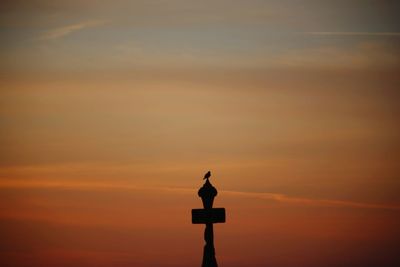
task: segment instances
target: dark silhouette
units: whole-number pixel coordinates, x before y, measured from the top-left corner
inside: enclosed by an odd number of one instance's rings
[[[204,177],[206,181],[203,186],[199,189],[198,194],[201,198],[203,203],[204,209],[192,209],[192,224],[205,224],[206,226],[204,234],[204,239],[206,243],[204,247],[202,267],[218,267],[217,262],[215,256],[214,239],[213,228],[213,223],[225,223],[225,208],[212,208],[214,199],[217,194],[217,190],[212,185],[209,181],[209,177],[211,176],[211,172],[209,170]]]

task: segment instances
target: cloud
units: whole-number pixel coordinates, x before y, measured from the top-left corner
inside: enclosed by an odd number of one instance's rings
[[[400,210],[400,206],[396,205],[377,204],[371,203],[360,202],[339,200],[327,199],[316,199],[308,198],[294,197],[283,194],[276,193],[256,192],[251,192],[229,191],[221,191],[231,195],[262,199],[268,200],[272,200],[277,202],[306,206],[314,206],[337,207],[358,208],[377,209]]]
[[[400,32],[302,32],[301,34],[311,35],[330,36],[400,36]]]
[[[54,29],[51,30],[46,32],[39,37],[40,40],[45,40],[56,39],[61,38],[70,34],[81,30],[87,28],[89,28],[104,24],[105,22],[106,21],[98,20],[93,20],[89,21],[81,22],[79,23],[65,26]]]
[[[27,181],[2,179],[0,182],[0,188],[48,188],[74,190],[98,190],[102,191],[113,190],[130,190],[171,192],[187,194],[196,194],[197,190],[192,188],[170,187],[139,186],[135,185],[103,182],[80,182],[63,180],[65,181],[42,181],[34,180]],[[358,208],[369,209],[378,209],[400,211],[400,206],[396,205],[369,203],[352,201],[329,199],[318,199],[290,196],[281,193],[259,192],[233,191],[231,190],[219,190],[220,193],[232,196],[274,201],[280,203],[291,205],[309,206],[328,207]]]
[[[371,41],[367,42],[363,42],[348,46],[325,46],[297,49],[293,50],[281,55],[276,56],[274,63],[278,65],[296,67],[329,68],[365,69],[372,68],[397,68],[400,66],[400,62],[399,58],[400,52],[397,47],[385,42]]]

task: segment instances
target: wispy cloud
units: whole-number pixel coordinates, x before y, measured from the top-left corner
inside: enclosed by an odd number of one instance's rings
[[[233,195],[247,197],[263,199],[268,200],[272,200],[278,202],[290,204],[300,205],[307,206],[316,206],[337,207],[360,208],[377,209],[400,210],[400,206],[396,205],[379,204],[371,203],[360,202],[339,200],[329,199],[319,199],[296,197],[290,196],[283,194],[276,193],[256,192],[251,192],[229,191],[222,191],[225,193]]]
[[[400,32],[334,32],[328,31],[326,32],[301,32],[301,34],[312,35],[317,35],[324,36],[322,35],[329,36],[400,36]]]
[[[39,38],[40,40],[44,40],[57,39],[68,35],[75,32],[79,31],[83,29],[89,28],[104,24],[106,22],[102,20],[89,20],[91,21],[86,21],[74,24],[64,26],[50,30],[42,34]]]
[[[129,190],[162,191],[179,193],[184,194],[196,194],[197,190],[193,188],[169,187],[140,186],[128,184],[109,183],[101,182],[88,182],[54,181],[19,181],[2,179],[0,182],[0,188],[48,188],[74,190]],[[220,190],[220,193],[232,196],[274,201],[280,203],[291,205],[309,206],[330,207],[356,208],[371,209],[379,209],[400,211],[400,205],[380,204],[352,201],[329,199],[319,199],[300,197],[291,196],[279,193],[259,192],[233,191],[231,190]]]
[[[367,42],[359,42],[353,45],[344,47],[342,46],[326,46],[312,47],[290,50],[283,54],[277,55],[274,62],[278,65],[297,67],[303,67],[343,69],[364,69],[379,68],[383,69],[392,68],[398,68],[400,63],[399,58],[399,51],[396,47],[392,46],[385,42],[377,41],[369,41]]]

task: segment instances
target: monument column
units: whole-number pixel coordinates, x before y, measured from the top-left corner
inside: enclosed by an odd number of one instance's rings
[[[206,224],[204,235],[204,239],[206,243],[204,247],[202,267],[218,267],[217,262],[215,256],[214,239],[213,226],[214,223],[225,223],[225,208],[212,208],[214,199],[217,194],[217,191],[215,187],[213,187],[209,180],[210,175],[210,171],[205,177],[206,181],[203,186],[199,189],[198,194],[202,200],[204,209],[192,209],[192,224]]]

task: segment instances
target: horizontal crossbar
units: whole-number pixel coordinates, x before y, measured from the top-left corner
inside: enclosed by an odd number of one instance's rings
[[[225,223],[225,208],[213,208],[211,209],[192,209],[192,224],[198,224],[217,223]]]

